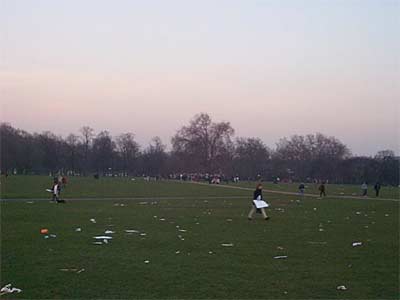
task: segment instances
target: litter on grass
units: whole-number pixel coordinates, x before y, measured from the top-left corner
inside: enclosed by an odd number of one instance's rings
[[[354,247],[363,245],[362,244],[362,242],[353,242],[352,245]]]
[[[116,231],[107,230],[106,229],[105,234],[114,234],[115,232]]]
[[[288,258],[288,256],[275,256],[274,259],[284,259]]]
[[[148,234],[144,233],[140,233],[140,236],[146,236]]]
[[[12,284],[9,284],[5,285],[2,289],[1,287],[0,294],[1,295],[3,295],[13,293],[18,293],[22,292],[22,290],[18,288],[14,287],[12,287]]]
[[[79,274],[85,271],[85,269],[83,268],[81,269],[78,271],[77,270],[77,274]]]
[[[342,285],[341,285],[337,287],[337,290],[347,290],[346,286]]]
[[[126,233],[139,233],[139,231],[137,230],[125,230]]]
[[[93,218],[89,220],[93,223],[96,223],[96,220]]]
[[[148,260],[145,260],[144,263],[147,264],[151,261]]]
[[[77,232],[81,232],[83,230],[80,228],[76,228],[75,231]]]
[[[114,237],[108,236],[95,236],[92,238],[105,240],[109,239],[112,239]]]
[[[188,231],[184,229],[180,229],[177,231],[182,232],[186,232]]]
[[[221,246],[226,247],[232,247],[235,245],[232,243],[222,243]]]

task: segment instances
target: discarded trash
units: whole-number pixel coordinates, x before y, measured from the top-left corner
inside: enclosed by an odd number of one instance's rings
[[[353,242],[352,245],[354,247],[363,245],[362,244],[362,242]]]
[[[144,233],[140,233],[140,236],[146,236],[148,234]]]
[[[70,269],[64,268],[63,268],[61,269],[60,270],[60,271],[67,272],[75,272],[79,270],[75,268]]]
[[[213,252],[211,251],[207,252],[210,254],[213,254]]]
[[[84,272],[86,270],[83,268],[78,271],[77,270],[77,274]]]
[[[147,264],[151,261],[148,260],[145,260],[144,263]]]
[[[187,232],[187,230],[181,229],[177,230],[180,232]]]
[[[54,234],[50,234],[50,237],[55,238],[56,238],[56,235]]]
[[[288,258],[288,256],[275,256],[274,259],[284,259]]]
[[[104,244],[101,242],[93,242],[93,244],[100,245]]]
[[[343,285],[341,285],[337,287],[337,290],[347,290],[347,288]]]
[[[47,239],[50,237],[47,235],[45,235],[44,238]]]
[[[114,234],[115,232],[116,231],[107,230],[106,229],[105,234]]]
[[[360,212],[356,212],[357,215],[360,215],[362,213]]]
[[[316,211],[318,209],[314,207],[313,210]]]
[[[108,240],[107,239],[103,239],[103,243],[108,244]]]
[[[385,217],[388,217],[389,215],[390,214],[385,214]]]
[[[325,230],[323,228],[319,228],[319,231],[322,232]]]
[[[18,288],[12,287],[12,285],[10,284],[5,285],[2,289],[1,287],[0,294],[1,295],[3,295],[16,292],[17,293],[23,292],[22,291],[22,290]]]
[[[50,231],[48,229],[44,228],[40,230],[40,233],[42,234],[46,234]]]
[[[139,233],[139,231],[137,230],[125,230],[126,233]]]
[[[180,254],[180,251],[176,251],[175,254]]]
[[[284,250],[284,248],[280,246],[278,246],[277,249],[280,250]]]
[[[111,239],[114,237],[106,236],[95,236],[92,238],[99,239],[103,239],[101,240],[107,239]]]
[[[114,206],[119,206],[123,207],[126,205],[121,203],[122,204],[119,203],[115,203]]]
[[[160,218],[162,219],[158,219],[161,221],[165,221],[165,218]]]
[[[235,245],[232,243],[224,243],[222,244],[221,245],[221,246],[228,247],[232,247]]]
[[[96,220],[93,218],[89,220],[93,223],[96,223]]]
[[[80,228],[76,228],[75,231],[77,232],[81,232],[83,230]]]
[[[148,204],[148,202],[139,202],[140,205],[144,205]]]

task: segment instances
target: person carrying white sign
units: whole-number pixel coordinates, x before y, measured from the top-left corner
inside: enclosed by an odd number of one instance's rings
[[[269,206],[263,199],[262,194],[262,184],[258,184],[255,191],[254,192],[253,196],[252,207],[248,215],[248,220],[252,220],[253,214],[256,212],[261,213],[264,219],[267,220],[270,218],[266,215],[265,208]]]

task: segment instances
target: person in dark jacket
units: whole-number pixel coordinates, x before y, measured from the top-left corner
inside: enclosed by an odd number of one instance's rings
[[[252,207],[248,215],[248,220],[252,220],[253,215],[256,211],[262,214],[264,219],[267,220],[270,218],[267,216],[264,208],[257,209],[253,201],[252,202]],[[263,200],[262,193],[262,184],[258,184],[253,194],[253,200]]]
[[[326,183],[322,182],[319,187],[318,190],[319,188],[320,194],[321,199],[323,197],[321,196],[326,196],[325,188],[325,184]]]
[[[381,188],[381,184],[378,182],[377,181],[374,187],[374,189],[376,193],[376,197],[379,197],[380,190]]]

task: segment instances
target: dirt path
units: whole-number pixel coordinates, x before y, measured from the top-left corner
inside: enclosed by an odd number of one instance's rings
[[[369,200],[389,201],[400,202],[400,199],[382,198],[360,197],[362,196],[351,196],[333,195],[331,196],[329,195],[324,198],[333,198],[348,199]],[[254,191],[254,189],[252,188],[241,187],[237,186],[233,186],[221,184],[211,184],[199,182],[190,182],[188,183],[195,184],[204,185],[223,188],[227,188],[243,190]],[[293,192],[280,191],[265,189],[262,190],[268,193],[270,193],[287,195],[300,196],[299,193]],[[319,195],[313,194],[309,194],[305,193],[304,196],[307,197],[319,198]]]

